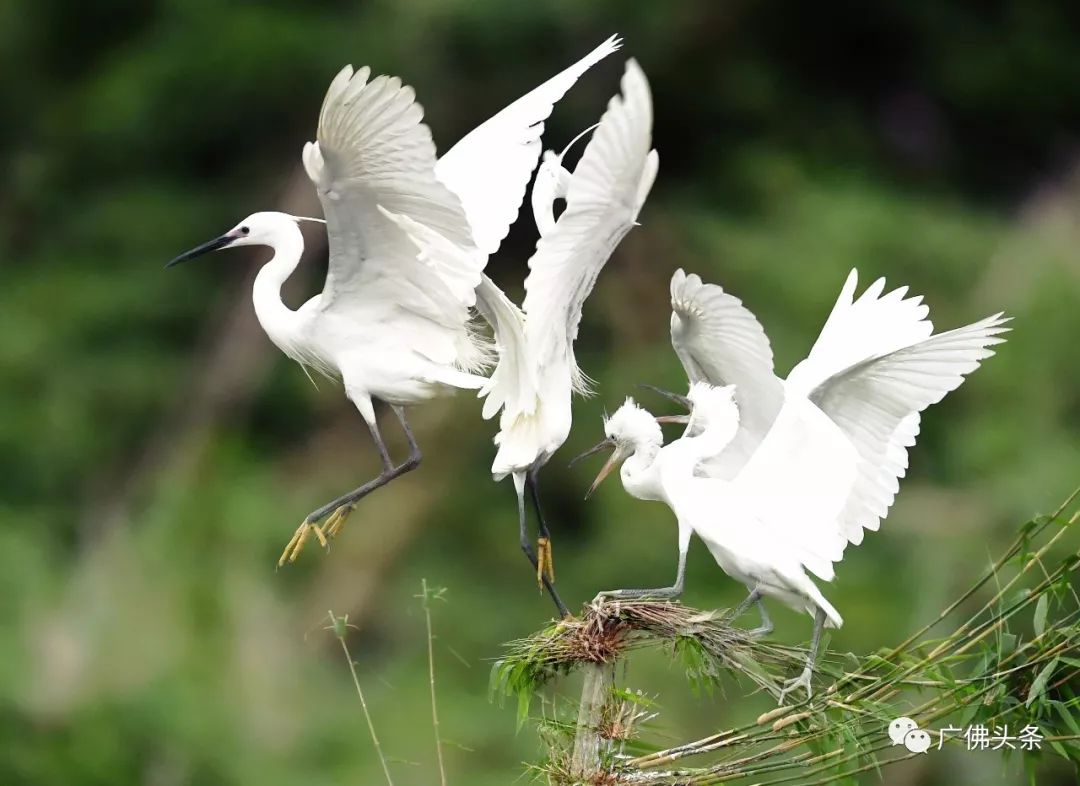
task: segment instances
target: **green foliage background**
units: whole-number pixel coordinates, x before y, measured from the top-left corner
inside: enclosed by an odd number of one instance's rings
[[[614,32],[625,35],[626,49],[591,71],[555,110],[545,139],[556,148],[597,119],[616,86],[624,54],[640,59],[653,85],[661,174],[641,221],[602,274],[582,322],[579,360],[600,392],[576,405],[574,434],[544,475],[561,590],[575,604],[611,586],[667,582],[675,568],[674,528],[666,508],[632,501],[613,482],[585,505],[588,469],[569,471],[564,461],[599,437],[601,416],[644,380],[678,389],[684,382],[667,342],[667,279],[681,265],[737,293],[765,324],[783,374],[807,351],[849,268],[924,292],[937,324],[948,328],[1003,308],[1017,318],[1009,342],[968,384],[927,415],[908,479],[884,530],[850,552],[828,593],[848,621],[831,645],[860,653],[897,641],[950,599],[1033,512],[1051,510],[1080,479],[1080,266],[1079,255],[1080,20],[1071,5],[1043,0],[981,4],[891,3],[672,2],[285,2],[11,0],[0,5],[0,484],[0,782],[7,784],[361,784],[381,779],[337,641],[322,629],[328,608],[359,625],[348,639],[397,783],[435,783],[419,580],[449,589],[434,611],[440,711],[451,782],[481,786],[513,782],[539,747],[532,735],[515,733],[514,708],[488,704],[487,675],[500,643],[535,630],[550,614],[517,550],[512,486],[489,481],[492,428],[468,395],[417,411],[414,424],[426,455],[422,468],[362,504],[328,557],[311,548],[296,566],[275,572],[278,552],[308,510],[378,470],[364,424],[331,384],[317,390],[259,334],[249,303],[249,277],[263,254],[232,252],[165,274],[163,262],[259,209],[317,210],[298,163],[328,80],[346,61],[399,75],[416,88],[440,149]],[[635,661],[634,686],[661,693],[657,744],[704,734],[766,706],[760,697],[692,695],[663,656]],[[992,754],[958,752],[886,773],[886,783],[979,784],[1020,777]],[[729,606],[743,593],[697,549],[690,558],[688,603]],[[526,219],[488,268],[516,296],[536,236]],[[312,252],[290,301],[316,290],[325,258]],[[779,638],[803,641],[809,621],[777,609]]]

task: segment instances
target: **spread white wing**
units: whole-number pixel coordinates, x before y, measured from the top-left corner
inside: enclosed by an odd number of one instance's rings
[[[529,264],[524,310],[527,315],[526,335],[528,351],[538,377],[551,368],[566,368],[577,388],[583,388],[573,353],[583,304],[600,271],[620,241],[635,224],[637,215],[652,185],[658,166],[657,152],[651,149],[652,105],[647,79],[635,61],[629,60],[621,84],[621,94],[612,98],[572,175],[565,208],[552,231],[540,239]]]
[[[370,69],[345,67],[332,81],[321,109],[316,142],[305,144],[303,159],[307,173],[316,186],[327,224],[330,264],[319,308],[349,320],[369,319],[406,325],[415,332],[414,348],[438,363],[458,362],[471,344],[468,334],[468,315],[486,258],[483,254],[464,253],[437,266],[419,258],[416,247],[392,218],[399,215],[430,229],[466,252],[475,249],[460,200],[434,176],[435,148],[412,90],[395,77],[380,76],[369,81]]]
[[[528,182],[540,155],[544,121],[552,111],[553,107],[590,67],[620,48],[621,40],[613,35],[585,57],[505,108],[462,138],[435,164],[435,173],[439,180],[460,197],[477,247],[489,255],[498,248],[518,214]]]
[[[928,319],[929,309],[922,302],[922,296],[905,297],[909,288],[901,287],[884,294],[885,278],[879,278],[856,299],[854,295],[858,282],[858,271],[852,268],[830,314],[808,356],[791,371],[785,383],[786,391],[804,396],[832,375],[866,359],[887,354],[930,337],[933,332],[933,323]]]
[[[494,326],[500,355],[498,365],[483,393],[488,396],[483,415],[488,418],[501,409],[500,429],[494,441],[500,446],[491,470],[496,478],[521,471],[550,456],[561,445],[570,429],[570,393],[584,388],[572,351],[584,302],[607,259],[633,225],[655,177],[658,157],[651,147],[652,110],[648,84],[639,66],[631,59],[621,82],[622,94],[612,99],[569,180],[565,209],[551,230],[541,236],[530,262],[523,311],[519,311],[488,281],[478,293],[478,308]]]
[[[906,447],[913,443],[918,430],[918,421],[914,416],[956,389],[984,359],[995,353],[989,347],[1003,342],[1007,319],[998,314],[967,326],[936,335],[903,349],[858,363],[826,380],[811,392],[810,399],[834,422],[853,444],[859,456],[857,478],[839,520],[840,532],[850,543],[861,543],[863,529],[876,530],[888,511],[898,489],[898,480],[906,466]]]
[[[922,296],[907,296],[908,288],[904,286],[884,294],[886,283],[884,278],[879,278],[858,297],[854,297],[858,282],[858,271],[852,268],[820,334],[807,357],[794,368],[785,382],[785,391],[790,395],[805,396],[832,376],[864,360],[887,354],[929,338],[934,333],[928,307],[922,303]],[[897,480],[905,476],[908,465],[907,449],[914,444],[920,428],[920,413],[914,412],[902,420],[891,437],[879,468],[881,486],[897,489]],[[861,542],[862,530],[852,528],[853,543]],[[883,494],[882,501],[887,508],[891,504],[894,494],[886,501]]]
[[[739,431],[720,455],[703,463],[699,471],[709,477],[730,478],[744,465],[770,429],[784,401],[783,386],[773,372],[773,354],[766,334],[754,315],[739,300],[716,285],[703,284],[698,275],[686,275],[680,268],[671,279],[671,341],[691,383],[706,382],[716,386],[735,384],[735,398],[740,414]]]

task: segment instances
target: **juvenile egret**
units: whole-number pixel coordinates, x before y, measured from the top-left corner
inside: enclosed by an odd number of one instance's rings
[[[289,357],[307,367],[341,379],[346,393],[367,423],[380,455],[383,470],[376,478],[316,509],[304,519],[282,554],[279,565],[295,559],[313,532],[323,544],[338,532],[359,499],[419,465],[421,454],[406,419],[405,407],[460,389],[481,389],[491,348],[469,320],[488,255],[497,249],[516,216],[541,149],[543,122],[555,104],[588,68],[620,47],[620,40],[613,36],[579,61],[474,129],[437,161],[434,145],[413,90],[394,77],[369,78],[371,69],[346,66],[332,81],[321,109],[316,141],[305,144],[302,161],[315,186],[326,218],[330,265],[323,291],[294,311],[281,302],[280,288],[297,266],[304,246],[295,216],[272,212],[254,213],[223,235],[173,259],[169,266],[217,249],[246,245],[269,246],[275,253],[257,274],[253,294],[256,315],[271,341]],[[423,259],[392,216],[401,216],[434,231],[464,253]],[[391,405],[411,449],[407,460],[394,464],[376,423],[375,399]]]
[[[805,670],[782,689],[780,698],[797,686],[808,692],[823,626],[841,626],[842,619],[806,574],[806,570],[829,582],[848,542],[861,543],[863,529],[877,529],[894,498],[918,429],[916,415],[960,385],[1003,338],[1005,318],[998,314],[962,328],[902,343],[904,318],[895,318],[892,328],[877,332],[878,345],[892,348],[860,357],[873,344],[864,333],[842,338],[853,325],[873,325],[872,313],[895,314],[916,305],[919,317],[907,327],[908,335],[927,330],[924,308],[894,292],[879,298],[884,282],[852,304],[853,274],[809,358],[797,367],[783,385],[784,400],[766,433],[747,457],[725,457],[727,451],[742,449],[739,440],[746,430],[738,383],[718,389],[705,381],[694,381],[689,399],[692,408],[686,435],[661,449],[657,429],[646,426],[648,414],[629,401],[607,421],[607,441],[615,450],[597,479],[597,483],[621,460],[624,485],[634,496],[665,501],[675,513],[680,527],[680,565],[676,585],[658,592],[672,596],[682,590],[686,546],[692,531],[700,535],[725,573],[746,584],[751,593],[735,612],[736,617],[755,603],[762,614],[761,635],[772,629],[761,598],[769,595],[814,616],[815,625]],[[729,353],[723,374],[744,374],[764,357],[759,340],[755,349],[745,338],[762,330],[736,299],[728,297],[727,336],[712,334]],[[688,327],[677,311],[672,323],[677,352],[688,337]],[[695,314],[702,321],[716,317],[723,293],[717,286],[705,294],[714,302],[714,311]],[[659,594],[655,589],[610,592],[619,598]],[[681,292],[688,278],[677,273],[672,292]],[[829,363],[847,365],[832,371]]]
[[[540,511],[537,472],[564,442],[571,427],[571,393],[586,391],[585,378],[575,362],[574,349],[583,304],[611,253],[633,226],[655,178],[659,158],[651,146],[652,108],[647,78],[635,61],[629,60],[621,84],[621,94],[612,98],[572,174],[561,169],[561,156],[546,158],[542,196],[533,200],[538,225],[543,231],[553,198],[564,197],[567,205],[557,220],[542,234],[530,262],[523,308],[519,308],[485,276],[476,292],[478,309],[494,328],[499,364],[479,393],[486,397],[482,415],[488,419],[501,411],[493,476],[497,481],[512,474],[517,495],[520,544],[564,616],[568,612],[553,590],[550,533]],[[423,257],[449,253],[449,242],[429,229],[407,220],[400,222],[413,237]],[[538,519],[538,549],[534,551],[527,529],[524,492],[527,485]]]
[[[856,300],[857,272],[852,269],[824,326],[808,357],[796,366],[785,382],[774,375],[772,350],[762,326],[740,300],[716,285],[703,283],[698,275],[676,271],[671,280],[671,343],[691,383],[732,384],[741,417],[734,438],[721,452],[704,457],[695,470],[699,476],[733,479],[767,435],[787,402],[801,411],[811,388],[828,377],[865,358],[886,353],[930,336],[933,328],[920,296],[905,298],[906,286],[883,295],[885,280],[880,278]],[[620,474],[625,490],[640,499],[668,502],[659,483],[659,463],[653,463],[663,448],[662,435],[651,416],[629,399],[605,424],[606,438],[576,460],[605,449],[615,448],[587,494],[591,495],[611,470],[621,465]],[[679,560],[675,583],[669,587],[605,591],[602,595],[613,597],[677,597],[683,591],[686,553],[692,531],[686,522],[679,521]],[[902,422],[895,435],[890,462],[883,471],[883,483],[895,485],[907,465],[906,450],[918,432],[919,416],[916,412]],[[655,418],[660,422],[686,422],[685,416]],[[861,528],[853,531],[854,543],[861,541]],[[664,394],[687,406],[687,398]],[[884,517],[891,497],[879,513]],[[836,435],[829,429],[823,438]]]

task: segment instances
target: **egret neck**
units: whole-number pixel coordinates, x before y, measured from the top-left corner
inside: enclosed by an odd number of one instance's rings
[[[659,482],[658,469],[656,462],[662,446],[655,438],[639,436],[632,442],[632,452],[621,467],[620,474],[624,489],[637,499],[663,501],[664,497],[663,490]]]
[[[698,464],[706,458],[720,454],[733,438],[738,426],[738,420],[736,419],[709,425],[699,434],[692,436],[686,435],[664,447],[660,462],[660,472],[662,481],[666,489],[673,482],[677,484],[684,480],[693,478]]]
[[[290,357],[295,357],[294,348],[298,330],[298,313],[283,303],[281,296],[281,287],[297,267],[304,248],[303,237],[296,222],[291,220],[282,220],[276,223],[265,243],[273,249],[275,255],[259,269],[254,283],[252,300],[258,320],[271,341]]]

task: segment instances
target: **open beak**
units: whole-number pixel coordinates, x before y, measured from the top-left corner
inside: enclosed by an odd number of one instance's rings
[[[569,462],[568,466],[572,467],[580,461],[595,454],[599,453],[606,449],[614,449],[615,445],[614,440],[607,438],[574,458]]]
[[[165,269],[193,259],[207,253],[221,249],[227,246],[237,239],[237,236],[230,232],[210,241],[206,242],[178,256],[166,264]]]
[[[679,404],[689,411],[693,410],[693,403],[688,397],[665,390],[649,384],[641,383],[639,387],[649,390],[670,400]],[[660,421],[663,422],[682,422],[680,421]]]
[[[663,416],[656,416],[655,420],[659,423],[663,424],[667,423],[688,424],[691,418],[690,415],[665,415]]]
[[[590,487],[586,493],[585,497],[586,501],[595,491],[598,487],[617,465],[617,454],[613,452],[598,474]]]
[[[606,438],[594,446],[573,459],[568,466],[572,466],[583,459],[608,449],[614,451],[616,444],[614,440],[610,438]],[[609,474],[616,464],[616,454],[613,452],[590,487],[585,496],[585,500],[589,498],[603,480]]]

